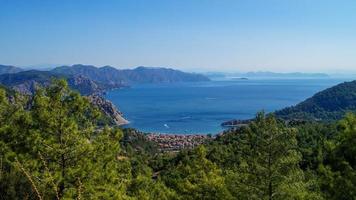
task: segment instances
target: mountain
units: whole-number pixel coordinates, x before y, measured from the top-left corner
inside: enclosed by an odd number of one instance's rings
[[[110,66],[98,67],[100,68],[90,65],[84,65],[79,64],[71,66],[63,66],[55,68],[51,72],[62,74],[73,75],[82,75],[87,77],[95,81],[111,85],[118,86],[135,84],[142,83],[168,83],[172,82],[193,81],[209,81],[209,78],[199,74],[187,73],[177,70],[166,68],[160,68],[138,67],[134,69],[125,69],[121,70]]]
[[[288,107],[274,112],[277,118],[292,122],[319,121],[333,121],[341,119],[348,112],[356,112],[356,80],[351,82],[345,82],[319,92],[302,102],[294,106]],[[245,126],[255,119],[242,120],[238,119],[233,119],[222,123],[221,126],[228,127],[234,127]]]
[[[70,87],[75,90],[79,91],[83,95],[87,95],[95,93],[99,93],[108,88],[107,86],[97,83],[85,77],[80,75],[76,76],[65,75],[54,73],[47,71],[30,70],[11,74],[4,74],[0,75],[0,84],[4,85],[17,91],[24,94],[31,94],[35,91],[38,86],[46,86],[50,84],[53,78],[62,78],[66,79]]]
[[[70,88],[79,92],[83,95],[90,95],[87,97],[93,106],[97,106],[108,118],[114,125],[123,125],[129,122],[123,118],[122,114],[111,102],[96,94],[103,92],[107,87],[103,85],[97,83],[81,75],[74,76],[55,74],[51,72],[45,71],[30,70],[12,74],[4,74],[0,75],[0,88],[3,88],[2,84],[3,85],[20,93],[28,95],[32,95],[38,87],[42,86],[41,87],[50,85],[53,78],[61,78],[66,79]]]
[[[182,71],[172,69],[168,68],[158,68],[142,67],[142,66],[136,68],[132,70],[126,70],[126,73],[130,76],[128,76],[131,81],[138,83],[150,83],[171,82],[192,82],[205,81],[209,81],[210,79],[203,75],[199,74],[182,72]]]
[[[23,71],[24,70],[18,67],[7,65],[0,65],[0,74],[15,73]]]
[[[356,112],[356,80],[351,82],[346,82],[339,84],[335,86],[322,91],[316,94],[310,98],[300,103],[295,106],[289,107],[275,112],[276,116],[283,119],[306,119],[326,121],[333,120],[337,120],[342,118],[347,111]]]
[[[74,65],[72,66],[64,66],[55,68],[50,71],[31,70],[25,71],[21,71],[17,73],[9,73],[12,72],[16,72],[16,68],[8,67],[6,72],[4,67],[3,67],[5,74],[0,74],[0,84],[4,85],[12,89],[21,93],[30,95],[34,93],[39,86],[48,86],[54,78],[66,79],[70,88],[76,90],[82,94],[87,96],[88,100],[94,105],[98,106],[104,114],[109,117],[114,124],[119,125],[127,124],[128,122],[111,102],[96,94],[101,93],[109,89],[117,88],[133,84],[144,83],[164,83],[186,81],[210,81],[207,77],[197,74],[187,73],[176,70],[164,68],[154,68],[140,67],[133,69],[118,70],[118,69],[108,66],[98,68],[90,65]]]
[[[110,66],[98,67],[100,68],[90,65],[84,65],[78,64],[71,66],[65,66],[57,67],[49,71],[41,70],[26,70],[12,66],[0,65],[0,83],[10,86],[20,85],[20,87],[26,86],[25,88],[33,88],[33,82],[50,82],[51,78],[59,78],[63,77],[67,79],[70,84],[74,85],[80,83],[88,86],[87,88],[73,87],[73,89],[79,89],[83,95],[86,95],[94,91],[95,86],[93,80],[98,87],[97,88],[102,90],[122,87],[134,84],[151,83],[191,82],[202,81],[209,81],[210,79],[200,74],[190,73],[186,73],[181,71],[168,68],[161,68],[139,67],[132,69],[124,69],[120,70]]]

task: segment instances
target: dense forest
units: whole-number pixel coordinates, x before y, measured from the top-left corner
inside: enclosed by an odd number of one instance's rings
[[[337,122],[318,122],[286,123],[270,114],[258,113],[255,119],[247,125],[216,136],[196,148],[183,150],[177,153],[160,152],[155,143],[148,141],[145,135],[131,129],[126,129],[105,125],[101,111],[89,103],[88,99],[69,89],[66,81],[58,80],[47,87],[40,89],[32,96],[21,95],[0,87],[0,199],[155,199],[193,199],[334,199],[356,199],[356,116],[350,113]]]
[[[327,121],[331,121],[340,119],[344,116],[345,112],[356,112],[356,81],[342,83],[335,86],[319,92],[310,98],[300,103],[295,106],[289,107],[276,112],[276,116],[287,120],[290,119],[306,120]]]
[[[273,112],[277,119],[281,119],[288,123],[298,123],[314,121],[327,123],[342,119],[345,115],[345,113],[351,112],[356,113],[356,81],[351,81],[349,82],[344,82],[332,87],[328,88],[317,93],[311,97],[294,106],[292,106]],[[234,119],[222,123],[222,126],[232,127],[239,126],[247,124],[255,119],[239,120],[241,119]]]

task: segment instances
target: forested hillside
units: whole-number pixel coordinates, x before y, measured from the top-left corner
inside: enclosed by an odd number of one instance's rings
[[[142,67],[138,67],[134,69],[124,69],[120,70],[110,66],[98,67],[100,68],[94,66],[77,64],[72,66],[64,66],[58,67],[52,70],[52,72],[61,74],[74,75],[82,75],[87,77],[95,81],[107,84],[122,85],[128,85],[142,83],[166,83],[187,81],[188,82],[205,81],[209,81],[209,78],[199,74],[187,73],[177,70],[166,68],[158,68]]]
[[[123,130],[106,125],[99,108],[92,106],[87,99],[69,89],[66,81],[56,81],[37,92],[30,98],[1,89],[0,90],[0,199],[159,199],[182,199],[186,200],[195,199],[277,199],[356,199],[356,115],[349,114],[336,123],[321,123],[313,122],[287,126],[283,121],[277,120],[273,115],[257,114],[256,119],[244,127],[217,136],[207,143],[192,149],[183,150],[177,153],[169,153],[159,152],[155,143],[148,141],[145,135],[132,129]]]
[[[345,82],[320,92],[316,94],[310,98],[294,106],[275,112],[276,116],[285,119],[306,119],[327,121],[340,119],[344,116],[346,112],[356,112],[356,81],[351,82]]]

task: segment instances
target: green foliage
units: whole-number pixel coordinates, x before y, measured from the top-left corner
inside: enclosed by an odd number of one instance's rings
[[[356,116],[350,113],[338,123],[289,123],[288,126],[271,115],[258,114],[255,120],[245,127],[230,131],[213,139],[209,143],[190,150],[183,150],[177,153],[161,153],[155,143],[148,140],[145,135],[133,129],[122,129],[106,126],[100,111],[89,103],[87,99],[68,89],[67,82],[58,80],[48,87],[38,90],[33,97],[22,96],[0,88],[0,199],[145,199],[149,200],[192,199],[304,199],[356,199]]]
[[[150,164],[154,159],[154,158],[158,153],[158,147],[156,143],[149,141],[145,135],[131,128],[123,129],[123,136],[120,142],[121,146],[123,150],[123,155],[130,158],[131,165],[132,169],[132,173],[133,177],[140,175],[152,176],[152,169],[150,168]]]
[[[119,141],[122,136],[122,131],[108,128],[101,130],[95,129],[95,120],[101,115],[97,110],[92,108],[86,99],[68,89],[66,82],[62,81],[57,81],[46,90],[39,90],[33,98],[30,111],[18,108],[17,113],[11,115],[13,120],[1,128],[1,156],[6,162],[8,173],[23,177],[20,183],[27,181],[30,186],[26,191],[37,191],[36,194],[28,192],[30,196],[35,196],[45,198],[67,198],[71,199],[80,197],[86,199],[119,198],[123,197],[126,183],[130,180],[130,166],[128,162],[117,159],[120,151]],[[16,190],[19,185],[15,185],[11,188],[6,188],[6,191]],[[8,104],[2,96],[1,104]],[[10,191],[8,195],[14,195]],[[15,105],[7,107],[18,107]]]
[[[300,125],[294,126],[297,130],[297,134],[298,148],[302,155],[302,160],[300,164],[303,170],[307,170],[309,169],[316,170],[321,163],[323,162],[326,155],[326,145],[327,141],[331,140],[338,134],[337,127],[336,123],[326,124],[311,122],[312,123],[307,123]]]
[[[233,148],[234,154],[238,154],[234,160],[237,162],[227,170],[227,174],[231,191],[234,191],[234,195],[242,199],[300,199],[319,198],[318,194],[309,189],[309,184],[305,177],[303,171],[298,167],[301,160],[301,154],[297,151],[296,129],[288,128],[282,124],[277,122],[273,116],[265,116],[264,113],[259,113],[254,121],[246,128],[241,131],[237,138],[238,142],[238,146]]]
[[[168,187],[172,188],[177,192],[181,199],[232,199],[231,195],[227,189],[225,184],[225,180],[222,175],[222,171],[213,163],[206,158],[206,150],[204,146],[200,146],[192,152],[183,152],[179,154],[174,162],[175,164],[169,167],[169,169],[164,173],[163,178]]]
[[[316,94],[312,97],[302,102],[295,106],[283,109],[275,113],[278,117],[289,120],[294,119],[313,120],[332,121],[341,119],[345,114],[345,113],[350,111],[355,112],[356,110],[356,80],[351,82],[345,82],[320,92]]]
[[[133,181],[132,181],[130,187],[129,185],[128,191],[129,195],[138,199],[143,200],[168,200],[177,199],[178,197],[175,192],[175,191],[166,187],[165,184],[158,180],[158,181],[154,180],[149,176],[138,175]]]
[[[322,188],[327,195],[328,199],[356,199],[356,131],[356,116],[352,114],[348,114],[344,119],[340,121],[339,126],[340,132],[337,137],[333,140],[327,143],[328,147],[327,155],[323,165],[320,165],[319,170],[321,174],[321,180]]]

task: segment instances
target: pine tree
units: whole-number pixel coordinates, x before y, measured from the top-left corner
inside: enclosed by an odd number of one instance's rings
[[[213,163],[206,158],[206,148],[203,146],[199,146],[193,151],[188,154],[182,153],[178,156],[178,164],[167,172],[163,178],[167,186],[172,188],[176,191],[179,196],[179,199],[195,200],[196,199],[209,199],[213,200],[220,199],[232,199],[231,195],[227,189],[225,184],[225,180],[222,175],[222,171]]]
[[[356,199],[356,131],[356,117],[354,114],[348,113],[344,119],[339,122],[339,133],[334,141],[327,141],[328,150],[326,158],[323,165],[319,165],[319,171],[321,175],[321,184],[323,192],[327,194],[327,199]]]
[[[298,167],[301,160],[301,155],[297,150],[296,131],[281,124],[279,124],[273,116],[265,116],[264,113],[259,113],[254,121],[242,132],[239,146],[240,162],[236,172],[231,176],[235,178],[235,185],[238,189],[237,195],[242,199],[315,199],[320,198],[318,194],[308,190],[311,183],[306,182],[303,171]]]
[[[69,89],[65,80],[56,81],[48,88],[38,90],[30,103],[28,110],[14,118],[8,128],[1,133],[1,141],[6,144],[1,146],[3,151],[8,155],[6,159],[12,166],[12,173],[22,174],[23,178],[34,192],[30,194],[32,198],[45,199],[72,199],[76,198],[87,199],[125,199],[126,186],[130,180],[130,163],[126,160],[119,159],[120,147],[119,141],[122,136],[121,130],[107,127],[103,129],[96,126],[96,121],[100,115],[98,109],[92,107],[88,100]]]
[[[35,192],[31,186],[31,184],[17,164],[16,159],[20,156],[23,158],[30,158],[29,153],[32,147],[28,143],[28,137],[31,121],[30,115],[24,109],[24,99],[20,99],[18,95],[13,94],[9,95],[9,90],[0,89],[0,192],[0,199],[22,199],[26,197],[30,198],[32,197],[36,198]]]

